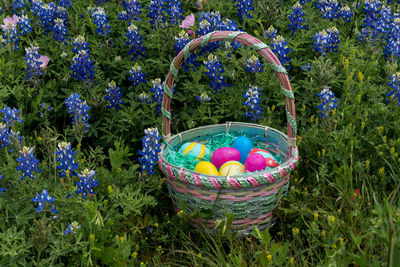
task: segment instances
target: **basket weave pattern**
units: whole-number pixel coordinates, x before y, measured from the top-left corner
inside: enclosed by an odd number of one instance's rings
[[[286,71],[269,47],[256,38],[244,32],[220,31],[207,34],[191,41],[184,48],[173,60],[163,86],[164,90],[162,110],[163,124],[163,137],[166,143],[162,146],[159,158],[159,166],[167,178],[168,186],[175,208],[180,211],[182,200],[189,212],[200,210],[211,211],[212,215],[205,218],[195,218],[193,222],[211,230],[214,226],[216,219],[224,217],[226,211],[233,213],[235,218],[231,225],[232,230],[248,231],[253,225],[263,228],[267,228],[272,217],[272,212],[278,200],[287,192],[290,178],[290,173],[295,169],[299,159],[298,150],[296,146],[296,138],[297,126],[295,118],[295,112],[294,97]],[[237,41],[248,46],[256,51],[267,60],[268,64],[275,72],[280,82],[282,91],[285,95],[288,132],[287,136],[275,129],[256,124],[232,122],[201,127],[171,136],[170,126],[171,116],[170,106],[173,94],[171,89],[180,66],[190,55],[193,51],[210,43],[224,41]],[[284,155],[284,163],[276,168],[255,173],[250,173],[229,177],[206,175],[170,164],[166,159],[165,155],[171,147],[177,147],[184,142],[204,139],[208,136],[229,131],[248,135],[257,138],[270,147],[275,148]]]

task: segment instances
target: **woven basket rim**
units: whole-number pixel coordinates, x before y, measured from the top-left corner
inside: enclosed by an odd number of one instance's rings
[[[161,146],[161,150],[159,154],[159,158],[164,162],[170,166],[177,169],[182,169],[191,173],[203,176],[209,177],[213,177],[221,181],[225,181],[227,177],[223,176],[210,175],[202,173],[197,172],[186,168],[177,166],[168,162],[165,156],[165,153],[168,143],[170,143],[176,139],[180,139],[181,144],[182,136],[184,135],[197,130],[215,127],[226,127],[228,123],[231,125],[235,125],[252,128],[267,129],[275,132],[281,135],[287,144],[288,141],[288,136],[282,132],[276,129],[271,127],[258,124],[242,122],[228,122],[227,123],[217,124],[202,126],[187,130],[183,132],[173,135],[169,140],[169,142],[163,142]],[[298,162],[298,159],[295,157],[298,156],[297,147],[288,147],[289,153],[292,148],[292,152],[288,159],[282,164],[272,169],[258,172],[245,173],[238,175],[233,176],[229,176],[230,178],[241,179],[245,179],[252,176],[257,175],[261,175],[269,173],[276,172],[280,168],[284,168],[293,162],[294,163]]]

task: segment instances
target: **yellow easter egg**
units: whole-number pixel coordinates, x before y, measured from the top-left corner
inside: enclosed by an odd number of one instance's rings
[[[219,175],[218,171],[215,166],[211,163],[206,161],[201,161],[196,165],[195,170],[197,172],[209,175],[214,175],[218,176]]]
[[[241,163],[237,161],[228,161],[222,165],[219,171],[219,175],[222,176],[233,176],[238,175],[244,173],[245,169],[245,166]]]
[[[198,160],[205,157],[210,157],[210,150],[204,145],[199,143],[193,142],[189,142],[185,143],[180,147],[179,152],[183,154],[184,156],[189,155],[197,157],[197,161]]]

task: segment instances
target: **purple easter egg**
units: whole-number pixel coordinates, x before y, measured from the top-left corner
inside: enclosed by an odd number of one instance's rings
[[[254,154],[249,155],[246,160],[245,163],[245,170],[249,172],[260,171],[264,170],[266,167],[266,162],[265,157],[260,154],[256,153],[252,153]]]
[[[214,151],[211,157],[211,161],[214,165],[215,167],[219,169],[223,164],[229,161],[239,161],[239,160],[241,156],[240,152],[236,149],[231,147],[223,147]]]

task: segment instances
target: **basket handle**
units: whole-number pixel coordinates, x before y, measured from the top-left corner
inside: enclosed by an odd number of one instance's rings
[[[163,84],[164,93],[163,94],[163,101],[161,110],[163,119],[163,139],[169,143],[171,138],[170,124],[171,118],[170,106],[173,94],[171,88],[173,88],[174,79],[178,74],[178,70],[181,65],[190,55],[193,51],[200,47],[204,47],[210,43],[224,40],[229,41],[236,41],[249,46],[257,52],[268,61],[269,65],[275,72],[280,82],[282,90],[285,96],[286,104],[286,110],[288,130],[288,147],[295,147],[296,145],[297,124],[295,114],[294,94],[293,93],[286,70],[281,64],[279,60],[267,45],[263,43],[258,39],[244,32],[236,31],[214,31],[198,38],[194,39],[185,46],[172,61],[170,67],[169,71]]]

